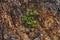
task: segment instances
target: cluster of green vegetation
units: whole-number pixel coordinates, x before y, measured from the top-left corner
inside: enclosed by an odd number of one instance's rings
[[[37,16],[38,14],[37,10],[33,10],[29,9],[31,10],[27,10],[27,15],[32,16]]]
[[[33,30],[38,24],[38,21],[34,20],[34,16],[38,16],[38,12],[35,10],[27,10],[26,15],[23,15],[22,18],[22,23],[26,26],[30,28],[30,26]]]

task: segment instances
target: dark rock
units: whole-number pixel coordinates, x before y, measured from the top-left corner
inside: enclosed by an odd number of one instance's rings
[[[34,37],[34,38],[38,38],[40,35],[40,31],[36,31]]]

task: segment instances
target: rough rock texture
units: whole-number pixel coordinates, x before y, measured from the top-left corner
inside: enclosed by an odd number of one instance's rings
[[[60,40],[60,4],[59,0],[0,0],[0,40]],[[35,28],[36,29],[32,31],[27,28],[26,29],[24,25],[22,25],[21,19],[22,15],[26,12],[27,9],[33,9],[38,10],[39,14],[38,21],[39,21],[39,25]]]

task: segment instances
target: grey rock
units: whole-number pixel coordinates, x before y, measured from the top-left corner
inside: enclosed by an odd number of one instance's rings
[[[41,40],[39,38],[35,38],[34,40]]]

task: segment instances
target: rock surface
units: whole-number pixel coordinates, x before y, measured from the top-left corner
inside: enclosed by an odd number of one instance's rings
[[[60,40],[60,11],[59,13],[60,9],[60,1],[58,0],[0,0],[0,40]],[[38,11],[39,12],[39,16],[37,18],[38,22],[39,20],[39,25],[35,28],[36,29],[32,31],[24,26],[23,24],[22,26],[21,16],[22,18],[23,14],[25,14],[27,9],[34,9]]]

